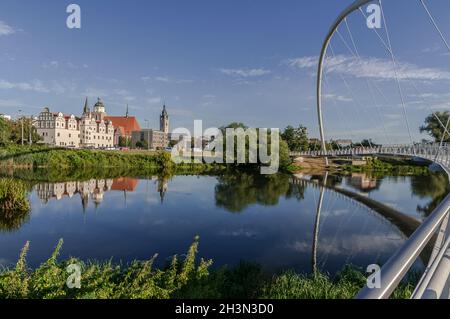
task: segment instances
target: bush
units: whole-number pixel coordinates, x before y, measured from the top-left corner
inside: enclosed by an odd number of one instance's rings
[[[25,185],[20,181],[7,178],[0,178],[0,214],[10,214],[14,213],[29,212],[30,208],[29,202],[27,196],[27,190]]]

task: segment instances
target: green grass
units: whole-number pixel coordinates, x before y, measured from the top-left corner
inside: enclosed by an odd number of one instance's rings
[[[13,179],[7,178],[0,178],[0,213],[5,212],[29,212],[30,208],[29,202],[27,196],[27,189],[24,183]]]
[[[304,275],[289,271],[270,276],[264,273],[259,265],[243,262],[235,267],[223,267],[216,270],[210,270],[211,260],[196,261],[199,240],[196,236],[184,259],[179,259],[176,255],[165,267],[159,268],[152,267],[158,255],[147,261],[136,261],[126,265],[116,265],[110,262],[84,262],[74,258],[59,262],[57,258],[62,247],[61,239],[51,257],[35,270],[27,268],[26,259],[30,243],[25,244],[15,268],[0,270],[0,299],[13,298],[26,299],[138,299],[188,299],[210,298],[279,299],[344,299],[353,298],[366,281],[363,273],[350,265],[333,278],[324,274]],[[67,267],[72,264],[81,266],[81,288],[69,289],[66,284],[68,276]],[[394,294],[392,298],[407,298],[412,294],[413,284],[401,284]]]
[[[388,174],[395,175],[426,175],[430,173],[430,171],[427,166],[411,163],[410,161],[400,160],[393,160],[384,159],[368,158],[366,165],[359,166],[347,165],[342,165],[340,168],[341,171],[349,173],[359,173],[368,172]]]
[[[8,178],[0,178],[0,231],[7,231],[19,229],[22,224],[29,218],[30,204],[28,198],[28,190],[26,184],[20,181]]]

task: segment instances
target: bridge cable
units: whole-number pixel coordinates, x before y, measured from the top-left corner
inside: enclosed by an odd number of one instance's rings
[[[381,123],[382,123],[382,125],[384,136],[387,142],[389,143],[385,126],[385,124],[382,118],[381,114],[381,110],[375,99],[372,86],[367,78],[365,78],[365,81],[368,88],[374,105],[377,110],[378,115]],[[357,62],[361,64],[361,57],[357,48],[356,43],[353,36],[348,23],[347,18],[344,19],[344,20],[349,36],[354,48],[356,55]]]
[[[359,112],[358,111],[358,105],[355,104],[359,104],[357,101],[356,97],[347,81],[342,74],[338,73],[338,75],[341,80],[344,84],[348,91],[351,96],[352,100],[356,107],[355,110],[357,115],[360,116]],[[336,58],[336,55],[333,48],[332,44],[330,43],[329,47],[333,57]],[[358,144],[360,144],[361,147],[364,148],[363,144],[362,146],[362,141],[359,141]]]
[[[380,7],[385,28],[386,35],[387,39],[387,42],[389,46],[392,60],[394,67],[394,72],[398,89],[400,95],[402,106],[403,112],[405,119],[410,141],[412,145],[413,154],[416,155],[416,151],[414,146],[414,142],[412,136],[410,126],[407,115],[405,101],[399,78],[398,71],[398,67],[393,50],[393,49],[390,36],[386,17],[384,13],[382,2],[382,0],[378,0]]]
[[[421,96],[423,92],[420,91],[416,85],[413,79],[411,79],[408,75],[403,73],[402,76],[411,83],[416,92],[418,93],[419,97],[424,103],[428,108],[432,114],[438,121],[442,127],[447,133],[449,136],[450,134],[450,133],[440,119],[432,109]],[[380,34],[376,29],[377,28],[372,28],[372,29],[377,36],[384,47],[388,53],[392,55],[393,54],[391,50],[386,43]],[[359,8],[359,10],[363,16],[364,20],[367,20],[367,16],[361,8]],[[380,93],[382,92],[378,90],[379,94]],[[386,97],[383,98],[387,101]]]
[[[355,141],[357,140],[356,137],[353,132],[352,126],[348,124],[348,123],[345,119],[340,112],[337,112],[338,116],[340,121],[343,125],[344,130],[350,131],[349,132],[353,140]],[[329,91],[331,95],[335,91],[331,90],[331,85],[329,81],[328,80],[328,76],[325,75],[325,72],[323,77],[324,81],[324,82],[328,88],[328,92]],[[340,109],[339,108],[335,99],[332,99],[334,106],[335,104],[336,109]],[[342,149],[339,144],[337,145]]]
[[[438,33],[440,37],[444,43],[448,51],[450,52],[450,47],[444,35],[441,31],[436,22],[430,11],[424,1],[425,0],[420,0],[421,3],[423,7],[427,13],[431,21]]]

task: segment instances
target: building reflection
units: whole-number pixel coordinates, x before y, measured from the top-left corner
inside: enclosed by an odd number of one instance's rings
[[[379,180],[364,173],[353,173],[350,178],[349,183],[352,186],[356,189],[360,190],[361,191],[371,191],[379,188]]]
[[[121,177],[120,178],[110,179],[92,179],[85,181],[78,181],[51,183],[40,183],[34,186],[34,189],[38,197],[42,203],[46,204],[51,200],[60,200],[66,198],[72,198],[75,196],[80,196],[82,206],[84,211],[86,210],[90,201],[94,203],[95,207],[98,207],[104,200],[105,193],[110,191],[123,192],[125,203],[127,198],[127,193],[135,192],[139,184],[139,178]],[[162,204],[168,188],[168,179],[155,176],[149,178],[148,179],[156,182],[156,190],[159,194],[161,199]]]

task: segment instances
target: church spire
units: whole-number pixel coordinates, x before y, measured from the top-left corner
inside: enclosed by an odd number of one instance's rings
[[[88,97],[86,97],[84,106],[83,111],[84,115],[85,114],[89,113],[88,101]]]
[[[129,116],[129,108],[128,103],[126,109],[126,113],[125,117],[128,118]]]

